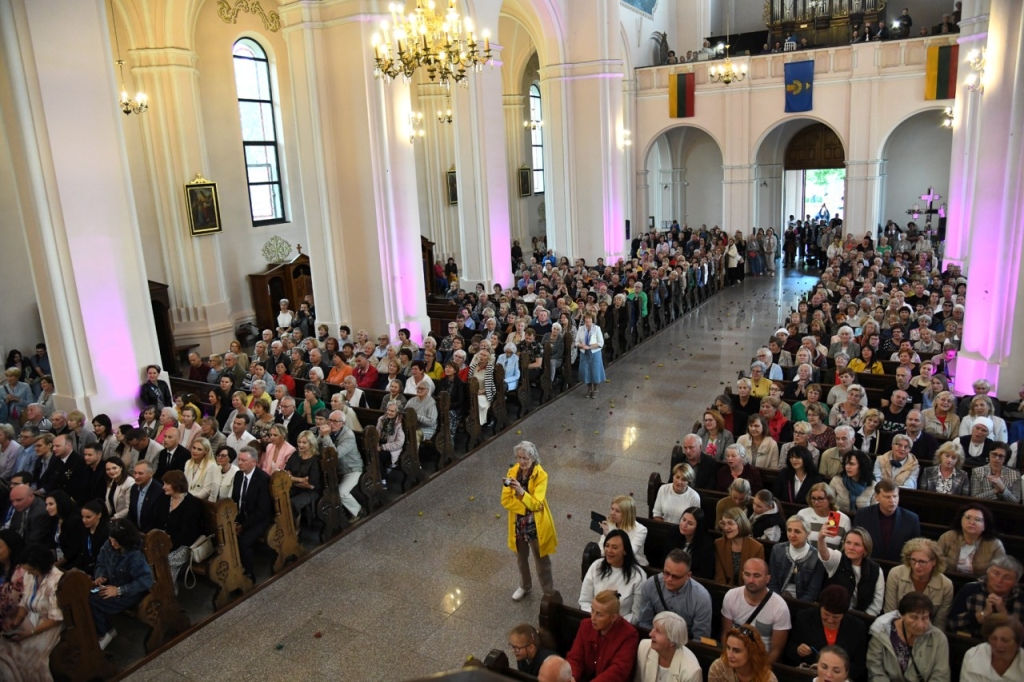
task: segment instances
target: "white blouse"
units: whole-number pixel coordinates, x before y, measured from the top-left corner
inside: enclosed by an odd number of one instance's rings
[[[653,509],[653,517],[661,517],[666,523],[678,524],[684,511],[691,507],[700,507],[701,503],[700,496],[693,488],[689,487],[681,494],[675,493],[671,483],[660,486]]]
[[[648,529],[639,523],[635,523],[632,529],[626,532],[630,539],[633,552],[637,562],[643,566],[647,566],[649,563],[644,553],[644,546],[648,533]],[[606,539],[607,533],[602,535],[599,544],[601,552],[601,556],[604,556],[604,543]],[[608,533],[619,528],[613,523],[608,520]]]
[[[621,569],[612,567],[608,577],[601,577],[598,571],[604,559],[592,563],[583,581],[579,601],[581,610],[589,613],[594,596],[605,590],[614,590],[619,594],[620,608],[620,615],[632,624],[636,624],[640,613],[641,603],[641,588],[647,576],[643,569],[638,566],[632,573],[631,580],[627,583]]]

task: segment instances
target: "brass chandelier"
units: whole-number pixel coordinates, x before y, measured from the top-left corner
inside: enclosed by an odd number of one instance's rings
[[[434,0],[417,0],[415,12],[403,16],[404,5],[397,3],[390,3],[391,21],[382,21],[380,32],[373,35],[372,42],[375,54],[374,76],[389,83],[401,75],[408,83],[418,68],[425,68],[431,82],[438,82],[446,91],[452,82],[468,87],[467,76],[472,72],[478,72],[492,59],[488,30],[482,33],[483,45],[479,43],[470,18],[460,16],[456,6],[458,0],[449,0],[445,13],[438,11]]]

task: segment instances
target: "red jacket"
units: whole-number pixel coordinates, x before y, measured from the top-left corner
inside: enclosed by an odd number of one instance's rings
[[[379,374],[377,369],[371,365],[368,365],[365,372],[358,368],[355,368],[353,373],[356,378],[358,387],[362,389],[372,389],[376,388]]]
[[[567,656],[576,682],[630,682],[633,678],[639,640],[637,629],[623,618],[619,617],[604,636],[598,633],[594,628],[590,619],[582,621],[571,650]]]

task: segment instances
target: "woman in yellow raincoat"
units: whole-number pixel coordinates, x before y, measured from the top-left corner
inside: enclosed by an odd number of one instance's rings
[[[546,500],[548,476],[541,466],[539,452],[533,443],[523,440],[514,449],[517,461],[509,470],[503,484],[501,503],[508,511],[508,546],[516,555],[521,578],[520,586],[513,595],[513,600],[520,601],[532,588],[532,581],[529,565],[529,555],[532,551],[542,589],[546,596],[554,592],[550,556],[556,551],[557,539],[551,511]]]

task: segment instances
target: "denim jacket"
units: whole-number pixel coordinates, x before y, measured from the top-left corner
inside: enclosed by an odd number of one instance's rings
[[[118,551],[114,549],[109,540],[103,545],[96,562],[94,578],[105,577],[108,585],[121,588],[122,596],[129,597],[141,597],[150,589],[154,582],[151,569],[144,555],[141,550]]]

